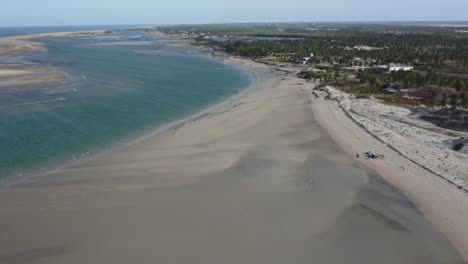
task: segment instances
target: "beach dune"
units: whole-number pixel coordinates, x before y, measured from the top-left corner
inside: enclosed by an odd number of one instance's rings
[[[313,114],[311,94],[312,84],[296,78],[294,70],[275,68],[240,59],[232,59],[228,62],[250,69],[254,79],[252,87],[229,99],[200,113],[160,129],[128,145],[94,158],[39,177],[35,177],[10,185],[8,190],[0,193],[0,224],[2,228],[0,239],[0,263],[269,263],[412,263],[463,263],[462,259],[443,236],[436,232],[412,202],[377,175],[361,167],[352,157],[335,145],[322,129]]]

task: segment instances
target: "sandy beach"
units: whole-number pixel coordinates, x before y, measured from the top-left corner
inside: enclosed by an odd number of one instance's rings
[[[416,164],[383,143],[361,127],[344,112],[345,107],[341,108],[336,100],[325,99],[329,93],[315,90],[310,96],[314,115],[325,130],[350,156],[367,149],[375,151],[385,156],[385,161],[379,160],[363,160],[361,164],[376,171],[392,184],[409,196],[436,227],[450,239],[463,255],[468,260],[468,225],[466,221],[468,217],[468,197],[466,191],[451,184],[445,179]],[[412,147],[417,150],[417,145]]]
[[[215,106],[179,122],[163,127],[139,140],[96,158],[14,184],[0,194],[0,223],[3,227],[0,243],[0,263],[169,263],[389,263],[464,263],[446,238],[461,252],[468,252],[466,197],[464,193],[457,193],[443,181],[429,176],[417,167],[380,146],[344,116],[332,102],[316,98],[312,93],[313,85],[297,78],[295,69],[268,66],[245,60],[232,58],[227,62],[248,69],[255,77],[250,88]],[[358,161],[353,158],[356,147],[363,148],[371,147],[386,154],[386,161]],[[408,194],[417,204],[412,203],[400,192],[386,183],[377,175],[364,168],[363,164],[374,169],[387,180]],[[436,232],[423,215],[444,234]],[[417,208],[422,208],[424,215]]]

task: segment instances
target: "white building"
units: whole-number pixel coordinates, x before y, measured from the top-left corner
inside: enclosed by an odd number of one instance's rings
[[[389,72],[396,71],[411,71],[415,68],[414,67],[410,66],[397,65],[393,64],[389,64],[388,67]]]
[[[387,69],[390,67],[387,65],[376,65],[378,66],[374,66],[374,68],[381,69]]]

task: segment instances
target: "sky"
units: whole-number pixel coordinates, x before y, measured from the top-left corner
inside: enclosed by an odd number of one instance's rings
[[[112,25],[116,24],[127,25],[193,24],[206,23],[259,22],[318,22],[379,21],[457,21],[468,20],[468,0],[298,0],[232,0],[228,1],[216,0],[0,0],[0,26],[36,26],[67,25]]]

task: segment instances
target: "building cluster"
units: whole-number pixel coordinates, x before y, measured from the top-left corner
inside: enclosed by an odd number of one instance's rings
[[[374,67],[374,68],[385,69],[389,71],[389,72],[406,71],[411,71],[415,69],[413,68],[415,67],[411,66],[402,65],[391,63],[387,65],[379,65]]]
[[[300,59],[296,60],[297,63],[305,65],[309,63],[309,62],[314,56],[315,55],[311,53],[309,57],[304,57]]]

